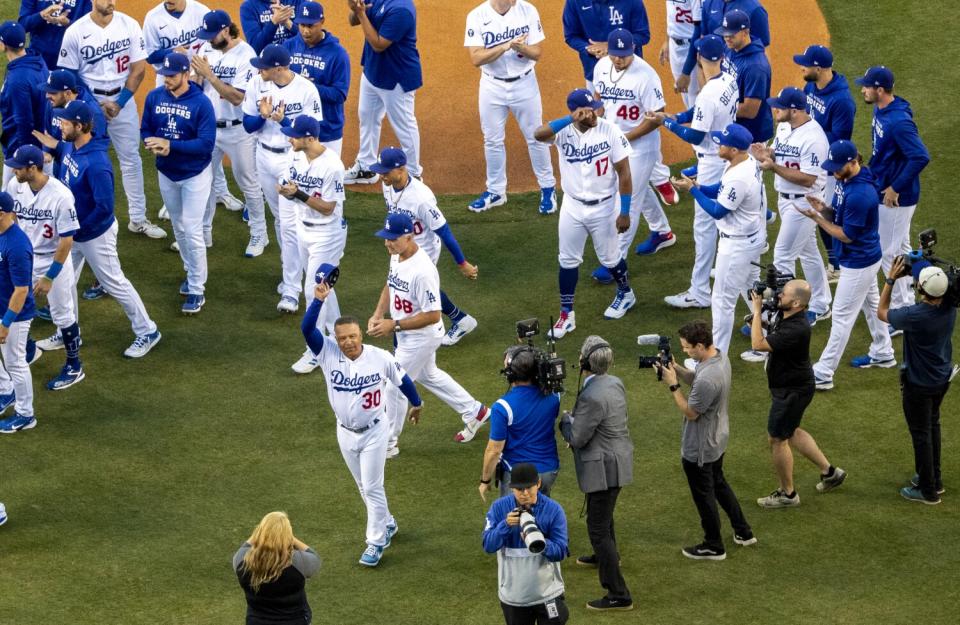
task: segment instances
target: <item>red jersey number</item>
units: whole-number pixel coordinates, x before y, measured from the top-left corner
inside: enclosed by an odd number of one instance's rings
[[[407,314],[411,314],[413,311],[413,305],[411,301],[395,296],[394,301],[394,310],[401,311]]]

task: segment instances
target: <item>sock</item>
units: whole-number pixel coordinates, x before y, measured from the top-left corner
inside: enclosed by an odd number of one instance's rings
[[[578,279],[579,267],[569,268],[565,268],[561,266],[559,270],[559,286],[561,310],[565,312],[572,312],[574,305],[574,298],[576,286]]]
[[[63,339],[67,357],[67,364],[75,368],[80,366],[79,352],[80,348],[80,331],[78,323],[76,322],[71,325],[60,329]]]
[[[784,493],[784,494],[787,498],[792,499],[796,497],[797,495],[796,491],[794,490],[789,493],[790,494]]]
[[[823,473],[823,477],[828,478],[833,477],[835,473],[835,467],[832,465],[830,465],[828,470],[824,475]]]
[[[467,315],[457,307],[449,298],[445,292],[442,289],[440,292],[442,312],[445,316],[449,317],[451,321],[455,323],[458,322]]]
[[[628,276],[627,264],[625,259],[621,259],[617,265],[611,268],[607,268],[615,280],[619,291],[625,292],[630,290],[630,286]]]

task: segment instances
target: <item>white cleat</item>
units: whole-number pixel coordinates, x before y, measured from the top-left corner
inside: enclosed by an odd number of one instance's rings
[[[319,357],[313,354],[314,353],[308,348],[299,359],[291,367],[294,372],[298,374],[308,374],[314,371],[319,365]]]
[[[284,295],[281,298],[277,305],[278,312],[293,314],[297,312],[299,305],[298,300],[293,297]]]
[[[754,350],[753,349],[742,352],[740,356],[743,361],[754,363],[761,363],[766,361],[768,356],[767,353]]]
[[[622,291],[618,290],[612,303],[607,308],[604,313],[605,319],[619,319],[625,316],[628,310],[636,304],[636,298],[634,293],[631,289],[627,291]]]
[[[269,243],[268,236],[252,235],[246,248],[244,256],[248,258],[252,258],[257,257],[263,254],[265,248]]]
[[[228,192],[217,198],[217,203],[222,204],[226,210],[236,212],[242,210],[244,206],[243,202]]]
[[[379,174],[368,170],[364,170],[358,162],[356,162],[344,172],[344,185],[359,184],[368,185],[377,183],[380,178]]]
[[[128,231],[138,234],[143,234],[148,237],[154,239],[164,239],[167,235],[164,230],[145,219],[145,220],[138,222],[131,221],[128,225]]]
[[[175,240],[174,240],[169,247],[170,250],[175,252],[179,252],[180,248],[179,243]]]
[[[687,291],[684,292],[674,295],[664,297],[664,302],[668,305],[675,308],[710,308],[710,303],[702,304]]]
[[[562,311],[559,318],[549,331],[549,338],[556,340],[562,339],[567,334],[575,330],[576,329],[575,318],[575,312],[573,311],[568,312]]]
[[[478,325],[477,320],[470,315],[467,315],[459,321],[453,324],[442,339],[441,344],[445,346],[450,346],[454,345],[467,334],[473,331]]]
[[[164,204],[158,212],[158,219],[168,221],[172,220],[171,219],[167,208]]]

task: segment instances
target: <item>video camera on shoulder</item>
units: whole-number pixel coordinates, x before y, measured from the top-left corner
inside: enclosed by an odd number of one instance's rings
[[[782,293],[785,286],[790,281],[795,279],[795,275],[789,272],[780,272],[773,263],[765,266],[757,262],[751,261],[752,264],[765,270],[764,279],[756,281],[750,291],[762,297],[762,310],[770,312],[775,312],[779,310],[779,297]]]
[[[920,249],[912,251],[903,257],[906,272],[912,273],[914,264],[924,263],[940,267],[948,277],[948,287],[943,297],[943,301],[951,306],[960,308],[960,270],[955,262],[940,258],[935,255],[934,249],[937,244],[937,234],[935,229],[931,228],[919,233]]]
[[[658,354],[654,356],[639,355],[638,366],[641,369],[648,369],[658,364],[661,366],[657,369],[658,380],[662,378],[662,367],[668,367],[672,361],[671,348],[671,342],[669,337],[655,334],[639,335],[637,341],[638,345],[657,345]]]
[[[516,322],[516,330],[518,342],[526,343],[534,358],[536,375],[534,382],[544,395],[564,392],[563,381],[566,377],[566,369],[565,360],[557,356],[554,342],[548,335],[546,349],[535,346],[533,338],[540,334],[539,321],[536,317]],[[554,323],[551,318],[551,328]]]

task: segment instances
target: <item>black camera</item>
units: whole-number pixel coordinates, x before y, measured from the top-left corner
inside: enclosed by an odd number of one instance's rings
[[[640,355],[638,361],[638,367],[641,369],[648,369],[658,364],[662,367],[668,367],[672,360],[670,338],[662,335],[651,334],[637,336],[637,341],[638,345],[657,345],[658,354],[654,356],[650,356]],[[662,378],[662,369],[658,367],[658,380]]]
[[[543,394],[563,393],[563,381],[566,377],[566,369],[565,360],[557,356],[554,341],[548,337],[546,350],[535,346],[532,338],[539,334],[539,320],[535,318],[516,322],[516,329],[518,341],[522,343],[526,342],[529,349],[532,353],[534,359],[536,375],[534,381]],[[551,328],[554,323],[551,318]]]
[[[912,273],[914,263],[923,262],[942,268],[948,279],[948,288],[943,297],[944,302],[954,307],[960,307],[960,270],[954,262],[940,258],[935,255],[934,248],[937,244],[937,234],[935,229],[931,228],[918,233],[920,249],[912,251],[903,257],[906,274]]]
[[[765,269],[764,279],[761,281],[756,281],[750,291],[762,297],[762,310],[770,312],[775,312],[779,310],[779,297],[782,293],[785,285],[790,281],[795,279],[794,273],[786,272],[782,272],[778,271],[775,265],[771,263],[765,266],[759,263],[751,261],[751,264]]]

